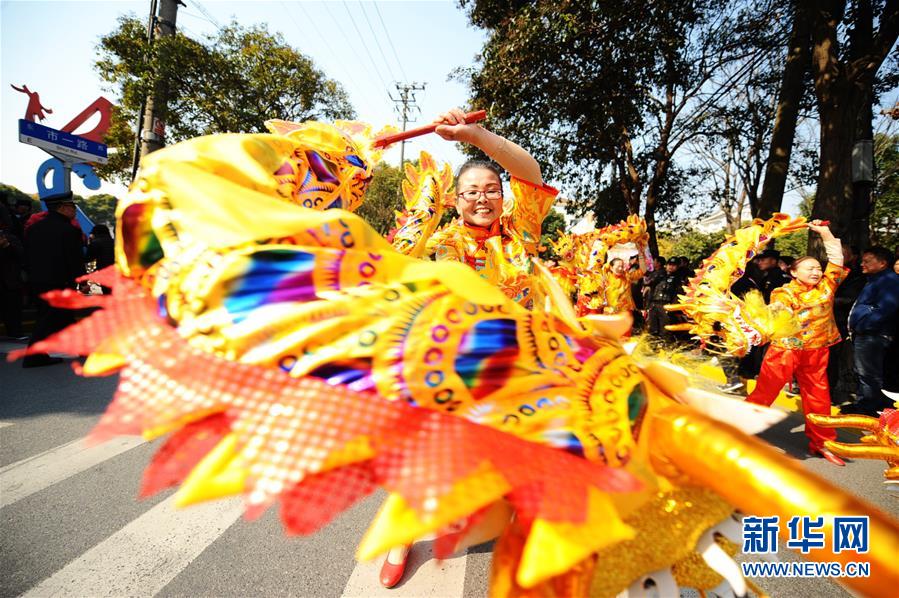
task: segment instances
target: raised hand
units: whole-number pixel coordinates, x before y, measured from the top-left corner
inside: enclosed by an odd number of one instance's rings
[[[465,120],[465,112],[458,108],[454,107],[435,118],[434,122],[438,124],[435,131],[441,138],[451,141],[459,141],[470,142],[474,137],[481,126],[474,124],[467,124]]]

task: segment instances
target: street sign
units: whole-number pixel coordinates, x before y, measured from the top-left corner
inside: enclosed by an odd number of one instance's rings
[[[19,142],[36,146],[57,157],[71,161],[106,164],[108,160],[107,155],[107,146],[73,134],[68,133],[20,118],[19,123]]]

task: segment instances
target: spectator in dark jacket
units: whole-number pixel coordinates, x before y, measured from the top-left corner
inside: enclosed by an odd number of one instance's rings
[[[653,265],[653,269],[646,272],[641,282],[642,303],[648,310],[649,302],[649,296],[651,284],[654,279],[665,274],[665,265],[667,262],[666,258],[661,256],[654,256],[652,261]]]
[[[884,376],[885,356],[899,326],[899,276],[889,268],[893,261],[893,256],[887,249],[880,247],[871,247],[863,253],[861,263],[862,271],[868,280],[851,309],[848,326],[854,347],[854,360],[859,379],[857,403],[843,411],[850,413],[857,413],[875,416],[881,410],[892,404],[882,392]]]
[[[94,226],[89,236],[88,244],[85,261],[88,262],[94,261],[96,270],[100,270],[114,264],[115,260],[115,256],[114,241],[108,227],[105,225],[99,224]]]
[[[24,247],[22,241],[15,232],[15,218],[4,205],[0,204],[0,315],[5,326],[6,335],[20,340],[23,336],[22,322],[23,302],[23,290],[22,266],[24,259]]]
[[[779,251],[774,249],[766,249],[756,258],[756,262],[759,268],[763,273],[761,290],[766,303],[770,303],[770,297],[773,290],[782,286],[790,282],[792,278],[782,270],[778,264],[780,257]]]
[[[680,273],[679,263],[674,260],[670,260],[665,263],[663,272],[653,277],[649,282],[648,305],[648,330],[651,335],[669,340],[675,340],[672,332],[666,330],[665,326],[670,323],[670,314],[664,309],[665,305],[678,302],[678,294],[682,293],[685,280]]]
[[[38,310],[35,328],[29,342],[30,346],[73,323],[74,317],[71,310],[57,309],[40,299],[40,295],[54,289],[76,288],[76,279],[85,273],[81,230],[71,225],[76,210],[71,191],[46,197],[44,201],[49,209],[47,215],[31,224],[26,231],[25,241],[28,264],[29,282],[33,293],[38,296],[37,304]],[[36,367],[61,362],[45,354],[27,356],[23,361],[23,367]]]
[[[106,225],[99,224],[94,226],[89,236],[88,246],[85,259],[85,263],[94,262],[94,271],[101,270],[115,263],[115,254],[114,241],[108,228]],[[101,286],[102,294],[109,294],[111,291],[110,287]]]

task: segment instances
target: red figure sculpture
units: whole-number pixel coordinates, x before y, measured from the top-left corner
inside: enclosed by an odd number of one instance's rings
[[[42,106],[38,92],[31,92],[25,84],[21,88],[14,85],[10,86],[15,90],[24,93],[29,96],[29,102],[26,111],[25,119],[34,122],[45,120],[46,114],[52,114],[52,110]]]
[[[85,133],[76,133],[81,137],[100,143],[104,142],[103,138],[110,126],[111,112],[113,104],[103,96],[99,97],[66,125],[61,129],[62,131],[72,133],[95,113],[100,112],[100,120],[93,130]]]

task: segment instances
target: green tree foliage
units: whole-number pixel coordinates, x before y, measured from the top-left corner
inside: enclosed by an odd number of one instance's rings
[[[395,224],[395,211],[403,211],[403,205],[401,185],[404,179],[404,175],[400,168],[381,162],[376,165],[373,170],[373,178],[365,193],[365,200],[357,211],[359,215],[372,225],[380,234],[386,235]]]
[[[899,244],[899,135],[877,134],[874,141],[875,153],[875,161],[874,202],[871,220],[871,237],[872,245],[882,245],[894,250]]]
[[[16,201],[23,199],[32,202],[32,212],[39,210],[39,202],[31,196],[25,193],[13,186],[0,183],[0,202],[9,207],[10,209],[14,207]]]
[[[559,236],[566,231],[566,225],[564,215],[553,208],[547,215],[543,222],[539,257],[546,259],[558,260],[559,256],[556,255],[549,241],[558,239]]]
[[[806,229],[785,235],[776,239],[775,244],[777,250],[784,256],[788,256],[796,258],[807,255],[807,251],[809,235],[809,231]]]
[[[601,220],[608,207],[624,204],[629,213],[638,213],[642,207],[654,245],[655,217],[672,212],[686,187],[673,159],[681,146],[702,132],[709,105],[717,99],[712,78],[735,61],[745,61],[772,46],[749,43],[755,39],[766,38],[776,13],[757,6],[713,0],[682,0],[595,2],[544,0],[511,3],[498,0],[460,0],[472,23],[489,31],[478,68],[460,75],[471,85],[471,105],[490,108],[490,126],[529,149],[543,164],[548,178],[561,181],[570,195],[576,199],[577,216],[592,212]],[[745,73],[738,72],[724,81],[731,89],[745,80]]]
[[[280,34],[271,34],[264,25],[242,26],[235,22],[198,41],[181,34],[156,39],[151,50],[147,48],[145,25],[134,17],[122,17],[116,30],[100,39],[95,67],[100,76],[120,98],[106,142],[119,151],[107,166],[98,168],[100,175],[128,183],[134,139],[134,125],[143,100],[161,77],[168,81],[169,95],[167,110],[159,114],[166,124],[166,141],[174,142],[204,134],[223,132],[265,132],[264,121],[270,119],[292,120],[353,118],[354,113],[345,90],[316,67],[312,60],[289,45]]]
[[[692,264],[697,264],[710,255],[724,242],[726,232],[720,231],[709,233],[704,233],[688,229],[683,231],[663,232],[659,235],[659,254],[665,257],[686,256]]]
[[[115,226],[115,213],[116,205],[118,200],[115,196],[108,194],[97,194],[84,198],[76,198],[76,200],[87,217],[95,224],[106,224]]]

